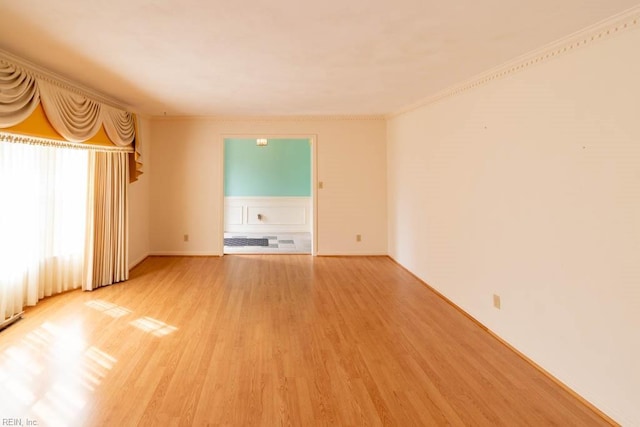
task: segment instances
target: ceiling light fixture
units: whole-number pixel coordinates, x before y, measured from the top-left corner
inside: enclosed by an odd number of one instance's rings
[[[256,141],[256,145],[259,146],[266,146],[268,144],[268,140],[264,138],[258,138]]]

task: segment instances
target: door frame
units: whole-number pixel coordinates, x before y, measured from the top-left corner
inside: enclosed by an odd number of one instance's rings
[[[217,246],[220,256],[224,256],[224,201],[225,197],[224,190],[224,174],[225,168],[224,153],[225,139],[255,139],[259,138],[274,139],[308,139],[311,146],[311,198],[312,204],[311,211],[311,255],[316,257],[318,244],[318,201],[317,182],[318,178],[317,167],[317,135],[313,134],[299,134],[266,133],[262,134],[221,134],[219,154],[219,197],[217,210],[219,221],[218,225],[219,237]]]

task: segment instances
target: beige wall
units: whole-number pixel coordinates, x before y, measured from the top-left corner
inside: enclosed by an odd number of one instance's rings
[[[391,119],[388,124],[388,167],[389,251],[394,258],[605,412],[626,425],[640,425],[640,185],[640,31],[630,30]],[[502,297],[502,310],[491,307],[494,292]]]
[[[149,241],[149,225],[150,219],[149,215],[150,199],[150,176],[151,172],[150,155],[151,146],[150,135],[150,120],[146,119],[141,119],[141,124],[140,135],[142,136],[144,144],[143,149],[143,168],[144,174],[140,176],[137,181],[129,185],[129,264],[130,268],[140,262],[149,255],[150,250]]]
[[[153,140],[151,194],[151,252],[158,254],[219,254],[219,244],[222,238],[220,223],[222,180],[222,143],[224,136],[242,135],[297,136],[315,135],[317,146],[317,177],[325,185],[318,193],[318,255],[348,254],[386,254],[386,128],[385,121],[380,119],[279,119],[257,120],[157,119],[152,122],[151,131]],[[356,242],[355,234],[362,234],[362,242]],[[183,234],[189,234],[189,242],[183,242]]]

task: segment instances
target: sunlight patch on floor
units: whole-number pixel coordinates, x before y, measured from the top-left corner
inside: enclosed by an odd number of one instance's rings
[[[178,328],[174,326],[169,325],[163,322],[153,318],[149,317],[143,317],[130,322],[130,324],[141,330],[152,334],[159,337],[167,335],[177,330]]]
[[[47,321],[25,335],[19,343],[4,350],[0,356],[0,415],[25,419],[25,414],[29,415],[26,419],[38,421],[38,425],[76,425],[91,395],[118,360],[97,347],[87,344],[84,327],[80,322],[62,327],[55,323]]]
[[[96,299],[85,302],[87,306],[115,318],[121,317],[131,313],[132,311],[124,307],[99,299]]]

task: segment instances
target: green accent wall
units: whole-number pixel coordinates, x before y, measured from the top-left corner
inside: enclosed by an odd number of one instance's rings
[[[224,196],[251,197],[311,197],[311,147],[308,139],[268,139],[268,146],[256,146],[256,139],[224,138]]]

